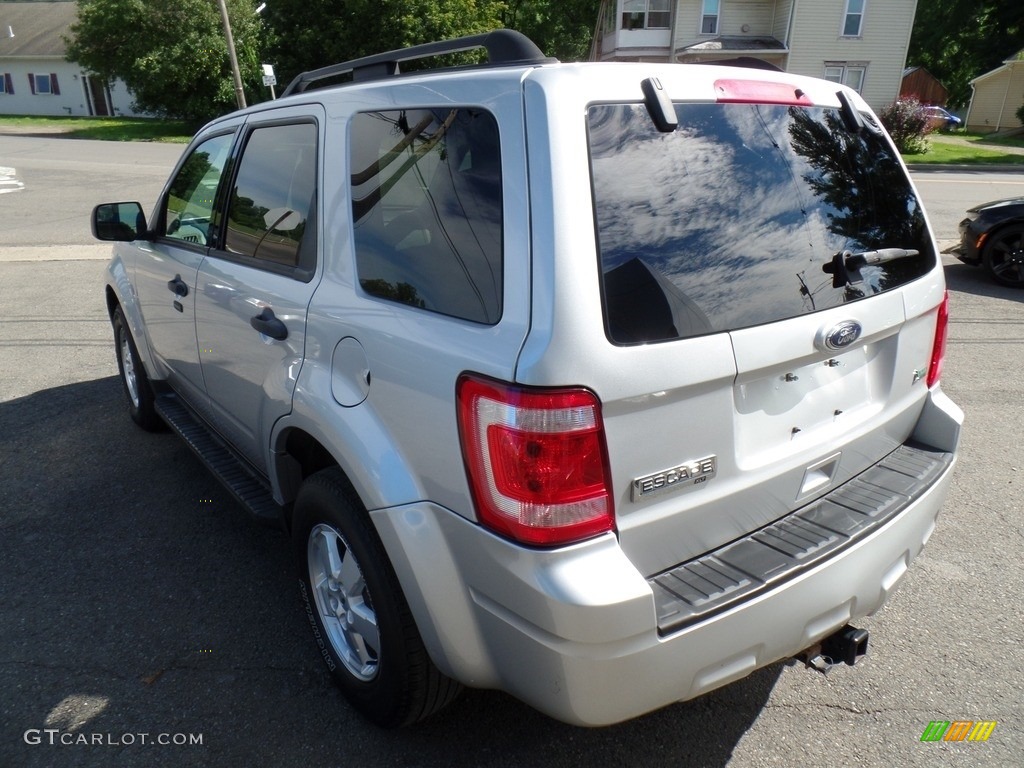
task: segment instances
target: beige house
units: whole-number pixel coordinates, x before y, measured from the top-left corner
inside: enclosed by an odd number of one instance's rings
[[[875,110],[897,99],[918,0],[603,0],[590,58],[600,60],[701,62],[746,57],[758,58],[791,72],[845,83],[859,91]]]
[[[966,120],[967,130],[982,133],[988,133],[1009,130],[1022,127],[1021,122],[1015,114],[1024,102],[1024,50],[1005,61],[1003,65],[970,81],[973,91]]]

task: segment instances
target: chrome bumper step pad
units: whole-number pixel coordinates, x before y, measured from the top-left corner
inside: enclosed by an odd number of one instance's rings
[[[952,463],[954,455],[919,445],[904,444],[880,462],[818,500],[751,534],[691,561],[678,565],[647,580],[654,591],[659,634],[667,634],[709,617],[797,575],[863,538],[896,516],[925,492]]]

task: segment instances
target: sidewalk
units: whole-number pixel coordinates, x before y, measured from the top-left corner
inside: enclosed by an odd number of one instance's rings
[[[928,136],[928,140],[938,143],[966,146],[988,149],[1001,152],[1007,154],[1024,155],[1024,147],[988,141],[984,139],[971,140],[951,134],[947,134],[933,133]]]

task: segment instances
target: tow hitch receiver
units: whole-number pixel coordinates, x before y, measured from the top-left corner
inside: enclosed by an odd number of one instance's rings
[[[808,666],[824,673],[828,672],[832,667],[842,663],[852,666],[867,654],[869,633],[865,630],[846,625],[814,646],[808,649],[798,657]]]

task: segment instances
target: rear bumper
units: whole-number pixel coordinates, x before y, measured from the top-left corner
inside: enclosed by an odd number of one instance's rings
[[[557,719],[580,725],[603,725],[625,720],[679,700],[689,699],[750,674],[758,668],[800,652],[848,622],[878,610],[927,541],[948,487],[954,462],[951,456],[889,516],[849,543],[787,576],[678,628],[659,631],[659,603],[651,583],[630,564],[612,534],[574,546],[550,551],[528,550],[491,535],[478,526],[434,505],[422,504],[375,512],[374,517],[435,663],[448,674],[471,686],[500,688]],[[935,422],[922,431],[932,437],[945,436],[943,450],[954,453],[960,417],[958,408],[937,392],[922,417]]]

